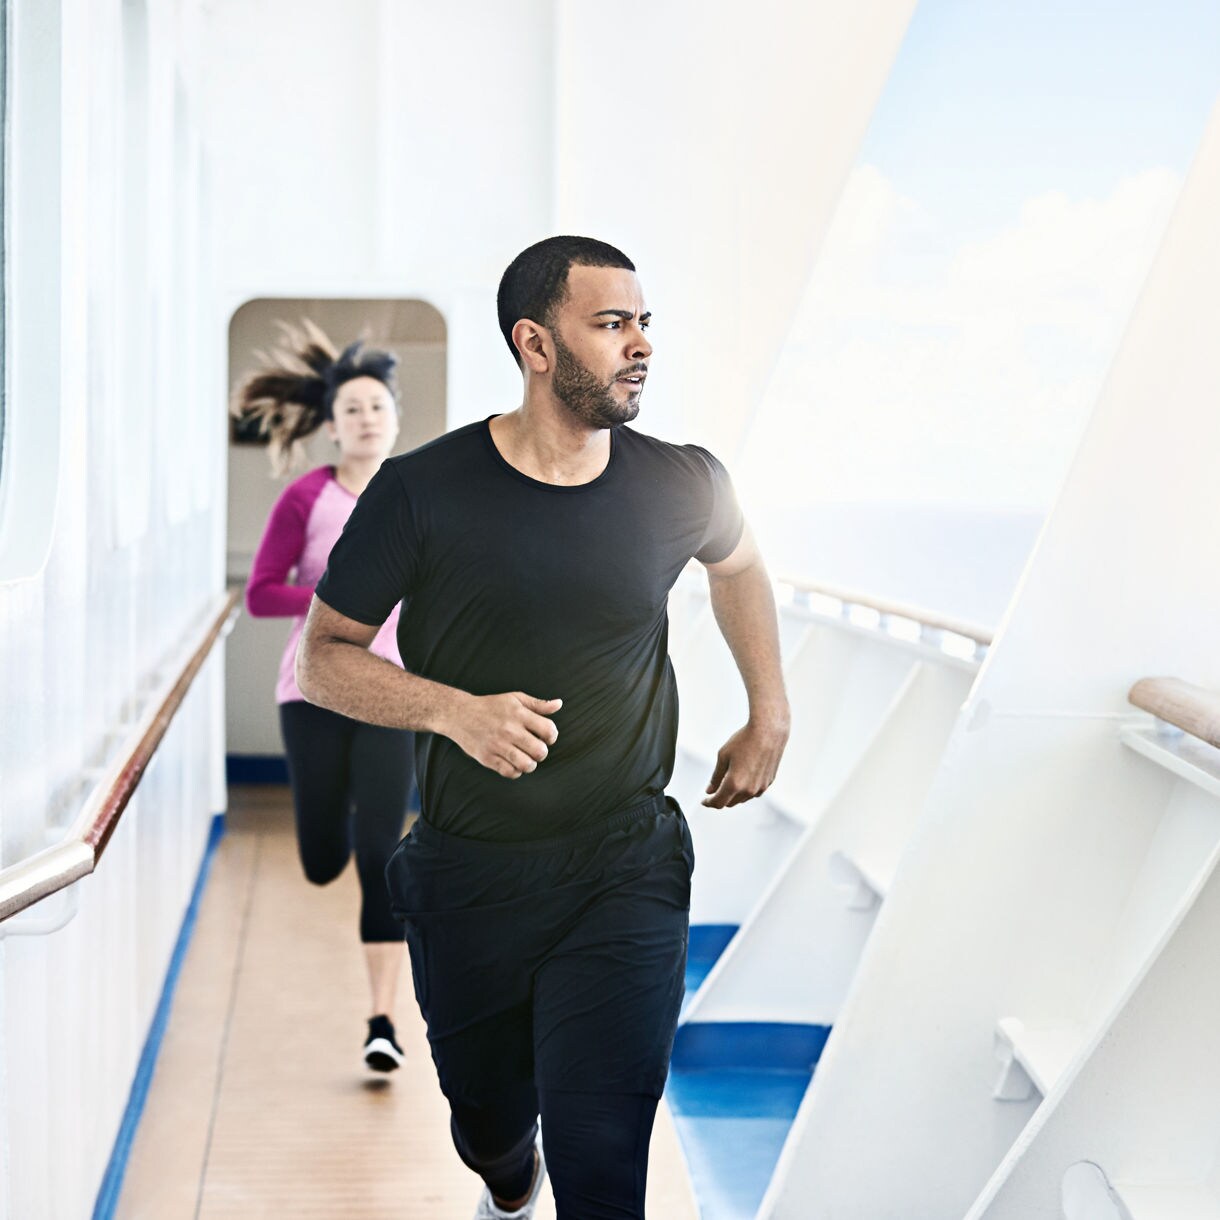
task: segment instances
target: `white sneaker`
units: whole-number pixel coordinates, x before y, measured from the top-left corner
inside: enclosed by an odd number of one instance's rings
[[[473,1220],[532,1220],[546,1177],[546,1169],[540,1136],[535,1145],[537,1160],[534,1178],[527,1200],[516,1210],[506,1210],[495,1204],[489,1189],[485,1185]]]

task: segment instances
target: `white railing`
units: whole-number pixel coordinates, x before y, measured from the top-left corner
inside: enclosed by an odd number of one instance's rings
[[[946,635],[969,643],[965,653],[979,660],[993,641],[994,634],[991,628],[907,603],[832,584],[812,582],[782,575],[777,581],[782,598],[785,589],[790,589],[793,603],[799,606],[837,611],[845,620],[859,621],[861,609],[874,615],[873,623],[877,628],[903,638],[914,636],[923,642],[944,647],[946,651],[960,655],[964,650],[952,647],[952,639],[946,644]],[[904,631],[904,625],[909,625],[914,630]]]

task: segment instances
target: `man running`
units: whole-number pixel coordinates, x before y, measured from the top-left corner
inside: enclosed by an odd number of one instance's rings
[[[674,764],[678,696],[667,652],[667,596],[692,556],[707,568],[712,605],[749,695],[749,720],[720,750],[704,804],[722,809],[757,796],[771,784],[787,739],[788,719],[771,585],[721,463],[701,447],[668,444],[632,430],[652,355],[648,313],[633,264],[619,250],[593,239],[555,236],[528,248],[506,269],[498,293],[499,325],[525,380],[522,405],[385,462],[358,502],[317,589],[296,661],[298,683],[308,699],[352,718],[416,731],[422,815],[386,869],[395,910],[404,919],[416,990],[459,1155],[486,1183],[477,1218],[532,1217],[544,1174],[538,1119],[560,1220],[643,1217],[649,1136],[666,1075],[682,995],[693,853],[682,811],[663,794]],[[367,650],[379,627],[399,602],[402,671]]]

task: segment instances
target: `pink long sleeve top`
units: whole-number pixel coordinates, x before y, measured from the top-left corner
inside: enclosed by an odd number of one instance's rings
[[[358,499],[337,480],[333,466],[319,467],[289,484],[274,505],[257,552],[246,591],[246,607],[253,617],[292,617],[292,629],[281,660],[276,689],[277,703],[304,700],[294,676],[295,656],[314,588],[325,570],[330,552]],[[402,666],[396,640],[399,610],[396,606],[370,646],[373,653]]]

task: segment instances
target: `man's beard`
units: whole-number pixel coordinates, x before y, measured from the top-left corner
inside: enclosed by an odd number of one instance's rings
[[[633,420],[639,412],[639,393],[632,394],[624,401],[617,400],[612,392],[613,381],[609,386],[601,384],[557,335],[554,331],[552,335],[556,348],[556,362],[553,384],[554,394],[575,417],[589,426],[600,429],[613,428]]]

